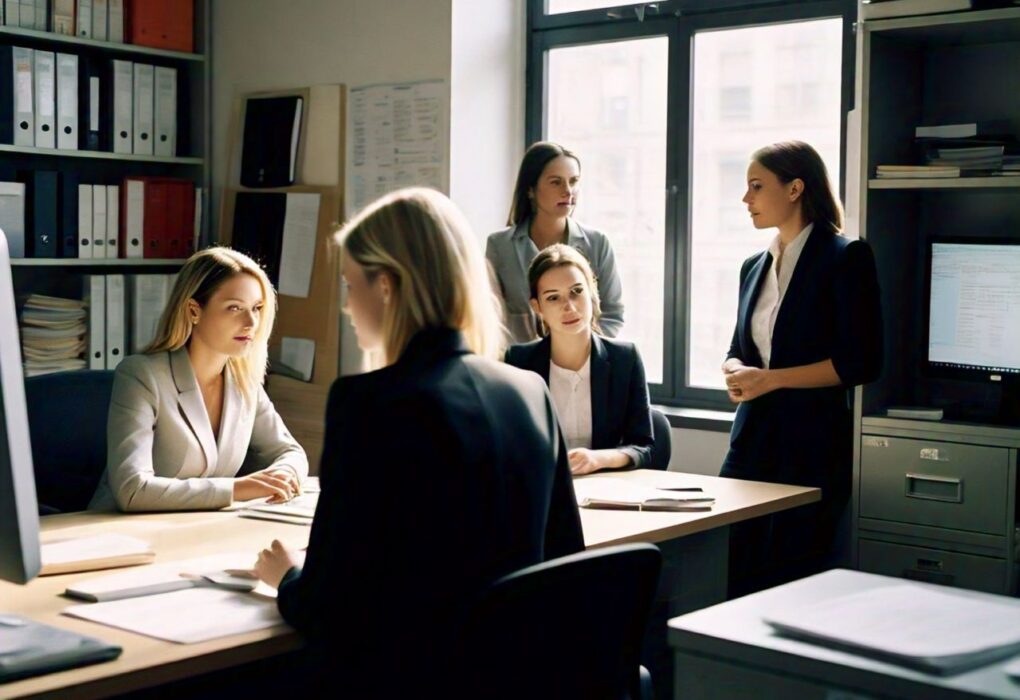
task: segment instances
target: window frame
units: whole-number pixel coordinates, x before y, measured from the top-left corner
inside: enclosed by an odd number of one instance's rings
[[[648,386],[654,404],[729,411],[734,409],[724,390],[688,386],[687,382],[691,291],[689,287],[691,263],[691,172],[690,151],[693,36],[700,31],[839,17],[843,18],[840,129],[841,154],[838,187],[841,198],[845,198],[847,114],[854,106],[856,0],[799,0],[791,3],[772,0],[668,0],[656,3],[632,3],[602,9],[545,15],[545,0],[527,0],[527,48],[525,124],[526,145],[542,139],[547,132],[545,92],[547,81],[548,51],[552,49],[666,35],[669,42],[668,72],[664,288],[663,293],[663,382]],[[639,22],[635,8],[645,7],[645,19]]]

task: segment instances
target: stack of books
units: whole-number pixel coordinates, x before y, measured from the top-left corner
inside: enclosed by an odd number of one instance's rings
[[[1013,163],[1020,160],[1020,145],[1012,134],[1007,134],[991,123],[964,123],[915,127],[915,137],[924,162],[929,165],[959,168],[966,175],[986,175],[1002,173],[1005,169],[1006,157]]]
[[[913,179],[936,178],[953,178],[960,177],[961,171],[959,167],[938,165],[879,165],[876,169],[876,177],[880,179],[896,179],[909,178]]]
[[[82,301],[34,294],[26,300],[21,319],[21,328],[25,375],[30,377],[59,371],[85,369],[86,364],[83,354],[86,348],[86,310]]]

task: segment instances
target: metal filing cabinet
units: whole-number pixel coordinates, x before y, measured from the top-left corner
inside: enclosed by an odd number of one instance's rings
[[[978,425],[868,417],[862,418],[854,488],[855,541],[854,553],[860,570],[997,593],[1016,594],[1017,576],[1015,571],[1016,487],[1017,455],[1020,448],[1020,429]]]

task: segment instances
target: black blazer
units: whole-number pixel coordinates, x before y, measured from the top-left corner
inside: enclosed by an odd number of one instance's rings
[[[738,405],[731,433],[731,447],[722,475],[822,487],[826,497],[842,498],[849,493],[852,449],[851,387],[877,379],[881,372],[883,355],[881,301],[874,258],[870,247],[863,240],[851,240],[816,226],[805,243],[784,297],[773,329],[770,368],[777,369],[805,365],[831,358],[843,386],[812,389],[781,389]],[[751,319],[765,276],[773,261],[767,250],[748,258],[741,268],[738,316],[728,357],[740,358],[747,366],[762,367],[762,361],[751,335]]]
[[[632,343],[608,339],[593,333],[591,358],[592,449],[623,449],[631,456],[636,468],[648,467],[654,445],[648,391],[643,364],[636,346]],[[533,342],[511,346],[506,352],[505,361],[511,365],[538,373],[548,385],[551,353],[551,339],[547,337]]]
[[[303,568],[289,571],[279,589],[278,605],[282,616],[329,659],[329,672],[347,687],[385,696],[404,692],[403,681],[420,690],[448,652],[450,629],[466,602],[496,578],[525,566],[582,550],[584,543],[565,448],[546,387],[534,376],[469,353],[458,331],[434,328],[416,334],[397,363],[375,372],[336,380],[329,395],[320,479],[322,487]]]

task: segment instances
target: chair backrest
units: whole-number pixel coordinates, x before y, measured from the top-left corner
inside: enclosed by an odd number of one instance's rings
[[[105,370],[84,370],[55,373],[26,378],[25,386],[37,495],[42,512],[71,512],[85,509],[93,496],[106,464],[106,429],[114,372]]]
[[[513,698],[629,698],[638,685],[641,645],[661,569],[661,553],[651,544],[629,544],[582,552],[522,569],[495,582],[469,610],[455,649],[459,677],[464,683],[462,697]]]
[[[653,469],[667,470],[671,459],[671,427],[667,418],[661,411],[653,408],[650,410],[652,421],[654,444],[651,456],[649,467]]]

